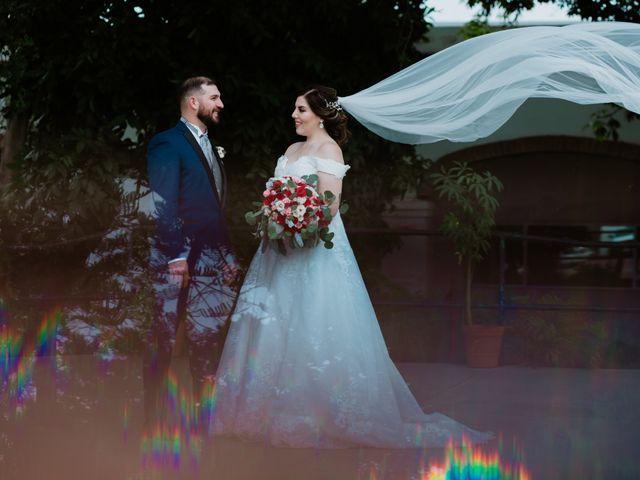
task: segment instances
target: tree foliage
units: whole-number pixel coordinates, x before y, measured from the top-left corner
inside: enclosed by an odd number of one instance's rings
[[[467,0],[468,6],[481,6],[484,14],[488,15],[494,8],[502,10],[506,17],[516,17],[523,11],[532,9],[537,4],[553,3],[561,7],[570,15],[576,15],[586,20],[595,21],[615,21],[640,22],[640,0],[618,0],[614,1],[606,0]]]
[[[229,153],[226,163],[231,175],[231,206],[255,191],[272,170],[275,159],[295,138],[290,117],[296,93],[311,83],[325,83],[336,87],[342,96],[353,93],[421,58],[414,44],[427,34],[426,5],[423,0],[332,0],[321,2],[307,0],[232,2],[217,0],[201,3],[192,12],[177,0],[106,1],[54,0],[47,2],[8,0],[0,6],[0,42],[5,60],[0,63],[0,97],[5,99],[4,115],[10,119],[18,114],[29,119],[30,125],[25,151],[13,163],[12,170],[19,184],[30,175],[35,154],[40,159],[37,169],[48,169],[62,155],[72,156],[75,163],[96,161],[95,157],[83,159],[75,153],[76,131],[104,140],[105,156],[99,163],[116,163],[118,173],[144,172],[144,148],[151,135],[177,122],[178,113],[175,89],[182,79],[195,74],[211,75],[219,81],[226,105],[223,122],[213,133],[218,144],[224,145]],[[415,157],[411,147],[388,144],[353,124],[356,135],[345,153],[355,172],[376,171],[374,166]],[[406,185],[391,181],[381,185],[377,193],[385,204]],[[129,163],[120,162],[122,151],[129,152]],[[133,142],[121,140],[127,131]],[[55,156],[46,153],[57,149]]]
[[[26,122],[26,140],[10,165],[0,163],[0,175],[10,168],[10,181],[0,192],[0,285],[19,294],[74,295],[84,292],[123,293],[121,286],[130,284],[134,297],[144,290],[144,279],[140,276],[148,234],[144,220],[131,207],[137,190],[123,188],[126,177],[143,191],[146,180],[145,149],[150,136],[178,122],[177,87],[186,76],[207,75],[217,79],[225,104],[222,123],[213,132],[214,141],[228,151],[224,161],[229,175],[228,215],[231,225],[243,226],[243,214],[258,196],[280,153],[296,138],[291,117],[296,94],[313,82],[331,85],[343,96],[356,92],[422,58],[415,45],[428,31],[427,15],[429,8],[424,0],[302,0],[231,2],[220,0],[192,3],[175,0],[49,0],[6,0],[0,3],[0,105],[9,123]],[[352,209],[346,219],[352,225],[382,226],[381,214],[391,206],[393,199],[424,177],[425,168],[412,147],[385,142],[352,121],[353,136],[344,153],[352,168],[343,192]],[[245,260],[254,250],[249,232],[235,232],[236,245]],[[360,252],[379,258],[381,248],[368,240]],[[25,281],[37,271],[43,282]],[[72,272],[70,261],[78,268]]]
[[[76,1],[54,0],[47,2],[8,0],[0,5],[0,44],[7,59],[0,69],[0,97],[9,98],[4,114],[22,113],[39,120],[38,134],[67,132],[74,128],[96,129],[106,125],[123,129],[129,125],[139,130],[141,142],[155,130],[173,124],[176,116],[175,88],[183,78],[198,73],[211,74],[221,82],[230,113],[223,130],[242,153],[250,152],[257,139],[267,143],[274,128],[285,124],[294,93],[310,82],[329,82],[345,94],[361,89],[420,57],[413,44],[427,32],[423,2],[414,0],[340,1],[313,2],[308,0],[275,2],[263,0],[244,2],[209,1],[199,4],[196,11],[188,11],[183,2],[172,0],[109,1],[103,0]]]

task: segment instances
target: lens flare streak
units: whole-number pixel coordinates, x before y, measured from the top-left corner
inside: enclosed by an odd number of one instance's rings
[[[9,328],[6,322],[0,325],[0,393],[8,391],[10,404],[17,415],[21,415],[24,411],[27,401],[35,399],[35,389],[33,385],[33,373],[36,357],[50,354],[55,356],[54,345],[58,326],[61,320],[61,311],[56,308],[44,316],[35,332],[35,336],[31,341],[25,340],[25,335],[16,332]],[[55,371],[58,362],[51,362]]]
[[[141,443],[142,463],[145,468],[165,468],[169,466],[178,471],[181,467],[185,456],[189,457],[191,468],[196,471],[199,467],[203,443],[203,435],[207,433],[215,412],[216,398],[215,382],[209,382],[204,385],[201,395],[195,399],[190,392],[180,386],[178,379],[174,372],[170,370],[167,377],[166,388],[166,410],[159,421],[148,431],[143,434]]]
[[[420,480],[531,480],[531,476],[525,467],[519,463],[512,465],[501,459],[499,452],[485,452],[481,447],[473,446],[468,439],[464,437],[461,446],[455,446],[451,441],[447,447],[443,464],[432,463],[426,468],[421,468]]]

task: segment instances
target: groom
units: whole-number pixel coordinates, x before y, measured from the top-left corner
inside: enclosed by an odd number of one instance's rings
[[[176,126],[153,137],[148,147],[148,177],[153,200],[156,235],[152,243],[150,258],[154,280],[155,314],[146,340],[143,367],[143,378],[146,414],[149,420],[155,420],[166,404],[166,379],[179,323],[184,320],[191,373],[196,400],[214,379],[229,316],[236,298],[239,270],[228,240],[223,210],[226,184],[224,169],[220,156],[208,137],[209,127],[219,124],[223,103],[216,81],[206,77],[194,77],[184,81],[179,91],[181,117]]]

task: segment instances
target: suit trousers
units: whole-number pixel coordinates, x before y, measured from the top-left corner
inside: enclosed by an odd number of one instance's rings
[[[143,385],[146,420],[155,423],[166,413],[168,394],[167,377],[180,321],[184,321],[190,369],[193,385],[193,395],[197,402],[207,385],[214,381],[226,334],[240,283],[239,272],[235,258],[230,249],[224,246],[195,249],[189,259],[190,281],[184,289],[165,271],[155,271],[153,282],[155,313],[146,337],[143,364]]]

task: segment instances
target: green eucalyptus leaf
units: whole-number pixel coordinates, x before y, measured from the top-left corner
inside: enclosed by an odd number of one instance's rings
[[[310,174],[312,175],[307,175],[303,177],[307,183],[307,184],[315,186],[318,183],[319,179],[318,175],[314,174]]]
[[[254,215],[253,212],[248,212],[246,213],[245,214],[245,220],[249,225],[254,226],[256,223],[257,219]]]
[[[328,190],[324,192],[324,196],[325,200],[329,203],[333,203],[335,201],[336,197],[331,191]]]
[[[270,223],[268,227],[268,237],[273,240],[278,239],[281,235],[285,228],[281,225],[276,223]]]

